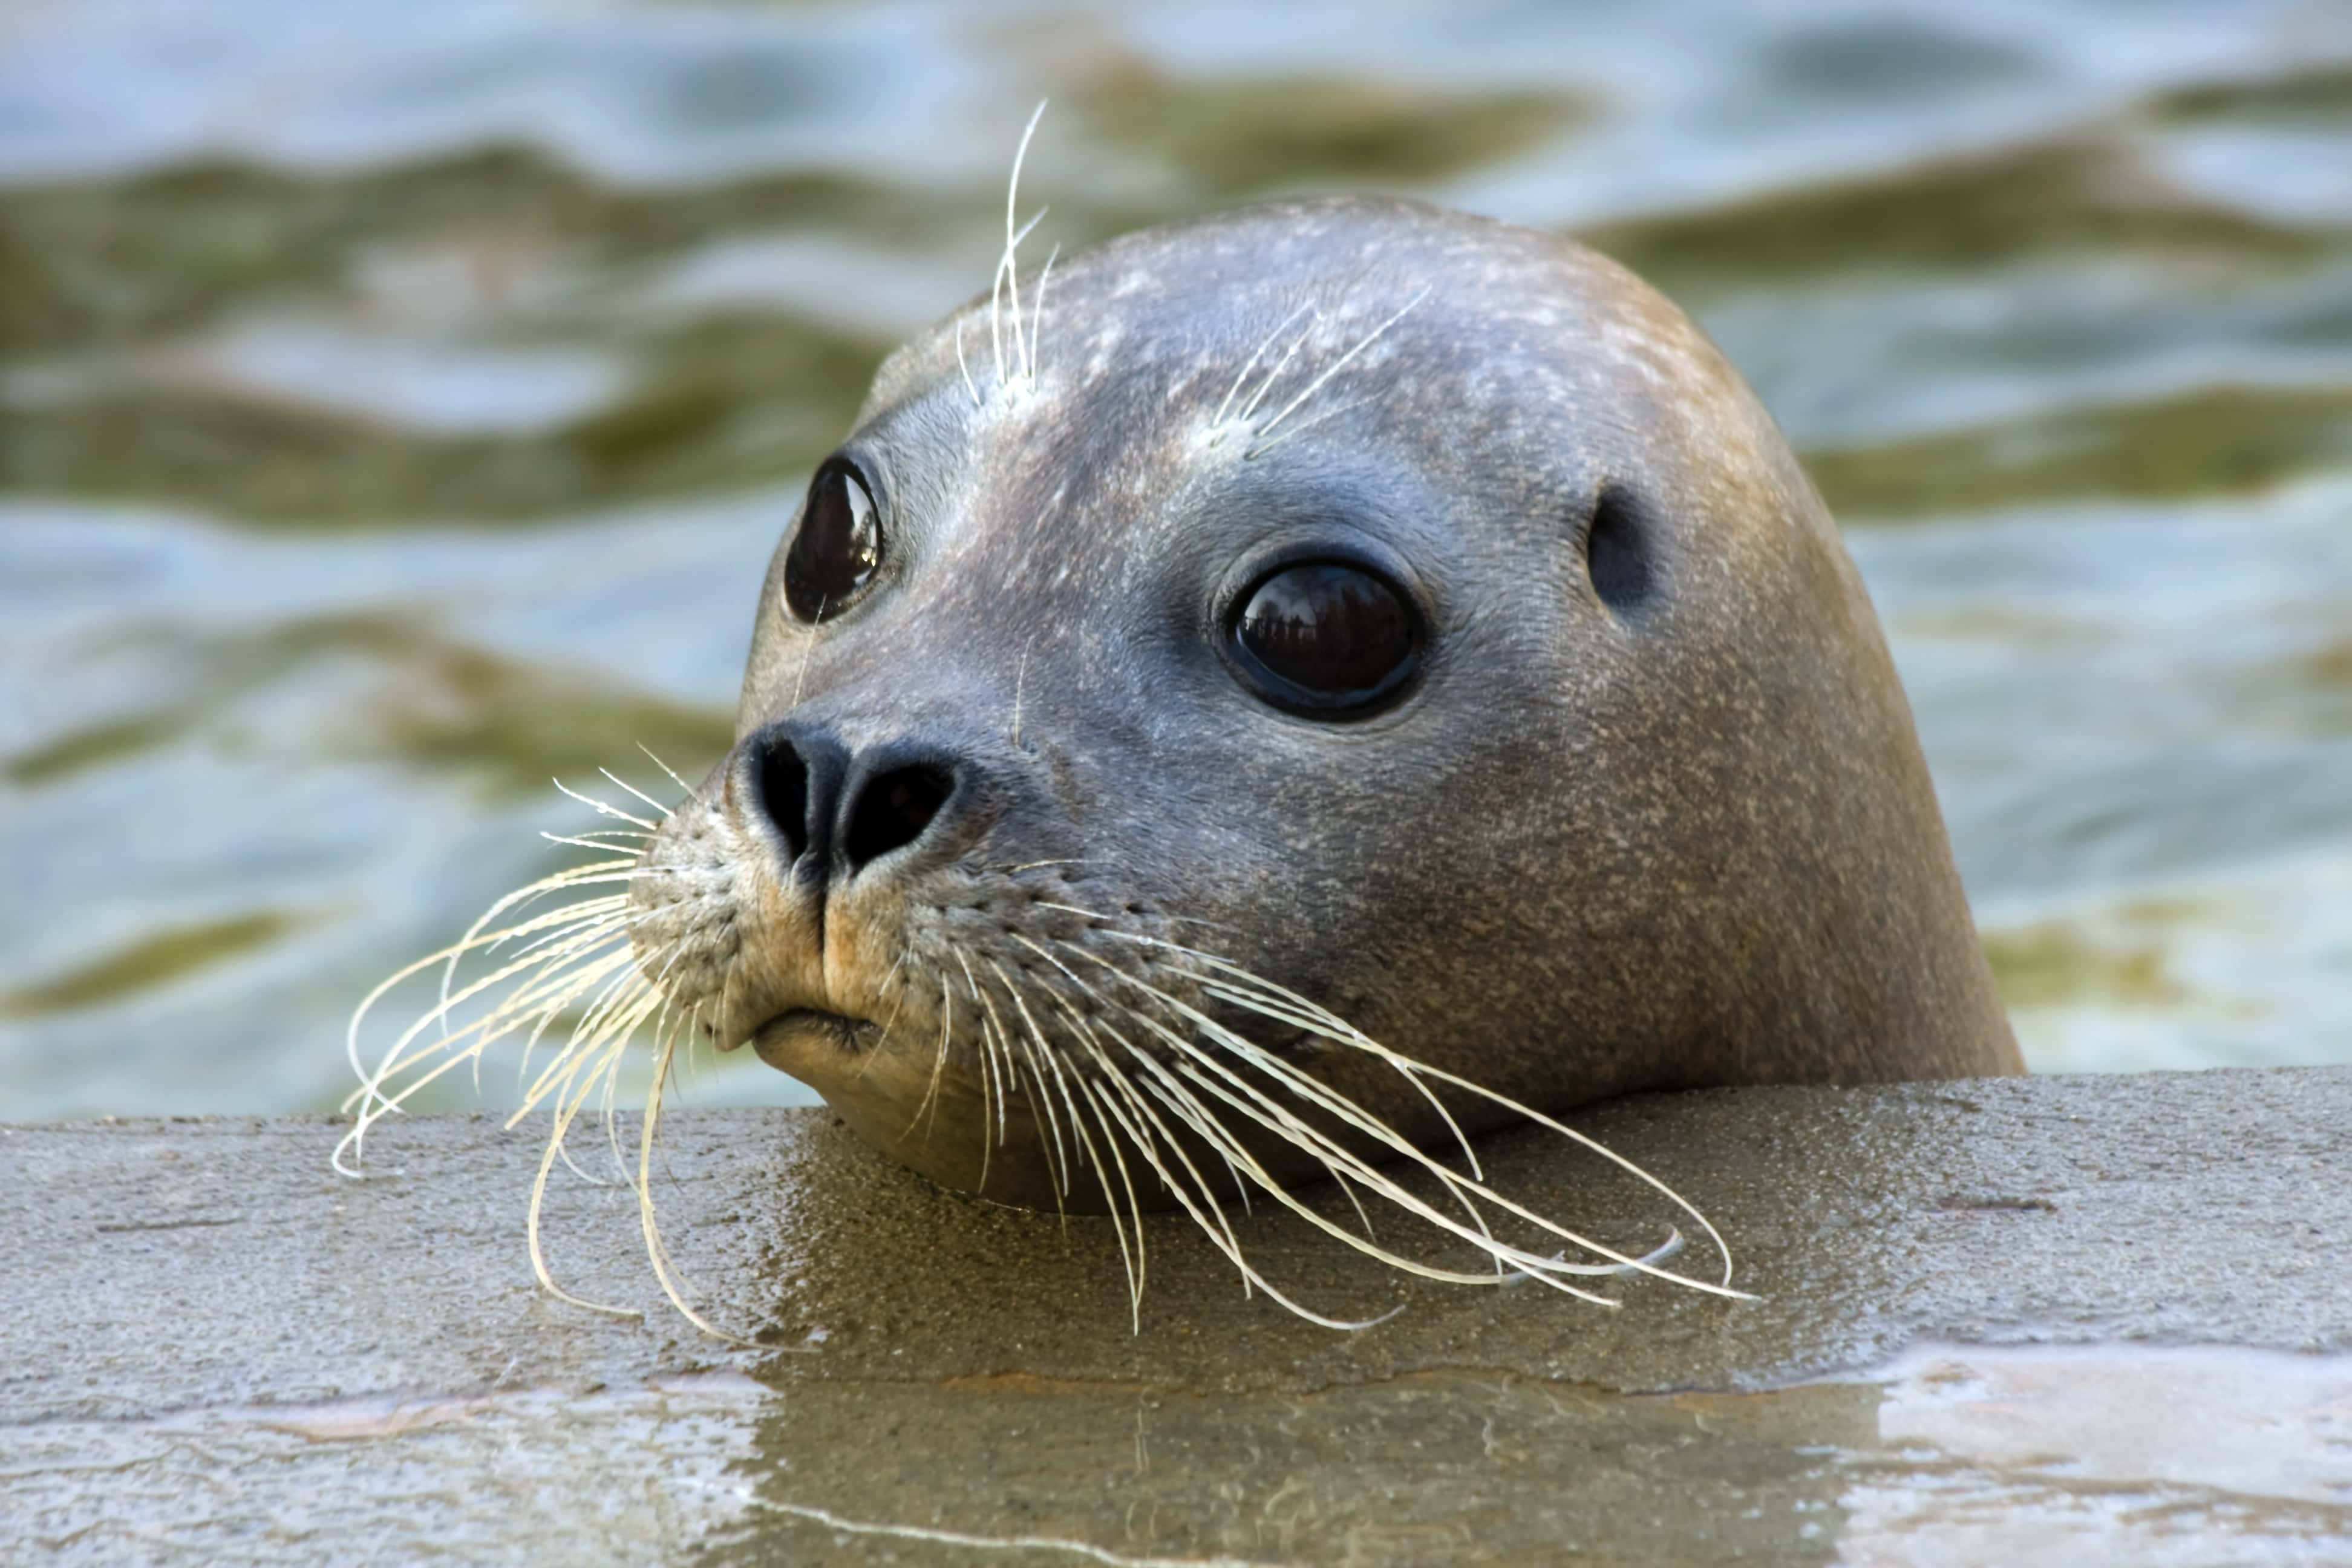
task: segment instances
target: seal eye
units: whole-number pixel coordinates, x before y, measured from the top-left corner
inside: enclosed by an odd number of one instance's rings
[[[1243,598],[1230,631],[1237,663],[1269,701],[1289,710],[1326,718],[1360,717],[1401,689],[1417,667],[1423,635],[1420,618],[1403,591],[1385,578],[1352,563],[1324,561],[1288,565],[1265,577]]]
[[[814,477],[799,527],[785,556],[784,595],[787,608],[796,619],[813,623],[840,610],[871,578],[881,562],[882,538],[876,507],[868,486],[854,465],[837,457],[823,465]]]

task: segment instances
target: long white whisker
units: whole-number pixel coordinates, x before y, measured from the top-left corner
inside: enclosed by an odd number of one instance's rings
[[[551,779],[551,783],[563,795],[590,807],[600,815],[616,818],[648,831],[657,831],[659,825],[621,810],[601,800],[572,788],[558,779]]]
[[[1063,944],[1110,970],[1175,1012],[1230,1053],[1274,1077],[1297,1094],[1405,1157],[1445,1184],[1473,1194],[1611,1262],[1712,1294],[1748,1300],[1744,1293],[1663,1269],[1573,1232],[1479,1182],[1449,1171],[1345,1097],[1218,1025],[1192,1008],[1080,947]],[[1172,1030],[1156,1029],[1185,1058],[1223,1081],[1223,1087],[1203,1082],[1235,1107],[1328,1164],[1342,1163],[1369,1188],[1422,1218],[1560,1289],[1569,1289],[1550,1275],[1618,1272],[1594,1265],[1570,1265],[1542,1258],[1463,1226],[1265,1098],[1212,1055]],[[1418,1068],[1423,1065],[1382,1049],[1373,1053]],[[1428,1068],[1449,1082],[1461,1080]],[[1350,1238],[1350,1244],[1363,1249],[1361,1238]],[[1419,1273],[1421,1265],[1401,1265]]]
[[[680,776],[672,767],[649,747],[638,742],[638,749],[662,771],[683,792],[689,802],[699,804],[698,796],[694,787]]]
[[[1314,311],[1314,320],[1267,372],[1264,379],[1239,410],[1238,417],[1244,422],[1251,421],[1260,405],[1289,363],[1306,346],[1322,321],[1320,310]]]
[[[1008,184],[1005,212],[1006,244],[999,270],[1007,279],[1017,353],[1021,349],[1021,310],[1017,274],[1017,249],[1027,230],[1015,231],[1020,176],[1031,142],[1046,107],[1046,100],[1041,100],[1033,110],[1018,144]]]
[[[671,808],[618,776],[608,768],[600,768],[599,772],[607,779],[657,812],[666,819],[670,814]]]
[[[1212,419],[1212,426],[1223,424],[1232,403],[1250,372],[1268,348],[1301,317],[1314,308],[1312,300],[1301,304],[1281,321],[1252,352],[1243,363]]]
[[[1623,1169],[1675,1203],[1706,1234],[1725,1266],[1720,1284],[1727,1289],[1733,1272],[1730,1250],[1711,1223],[1689,1201],[1656,1177],[1591,1138],[1533,1109],[1461,1077],[1388,1049],[1306,998],[1225,960],[1137,933],[1111,931],[1107,934],[1184,953],[1249,985],[1272,994],[1298,1011],[1318,1020],[1317,1031],[1327,1038],[1380,1058],[1409,1076],[1422,1074],[1452,1084],[1557,1132]]]
[[[1288,416],[1309,399],[1341,370],[1427,298],[1432,289],[1426,287],[1330,364],[1256,432],[1261,440],[1271,436]]]

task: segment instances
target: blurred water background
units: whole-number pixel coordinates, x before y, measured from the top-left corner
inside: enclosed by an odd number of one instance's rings
[[[840,434],[882,352],[988,281],[1011,148],[1033,103],[1053,100],[1024,183],[1062,245],[1275,192],[1396,190],[1587,237],[1665,288],[1715,334],[1783,423],[1843,521],[1895,643],[1986,939],[2032,1065],[2044,1071],[2352,1059],[2352,7],[2299,0],[1539,5],[493,5],[485,0],[252,0],[174,5],[0,1],[0,1118],[331,1109],[344,1093],[343,1018],[377,976],[450,939],[495,894],[569,858],[535,836],[590,820],[550,786],[605,766],[663,794],[642,742],[692,775],[722,751],[761,569],[807,471]],[[688,1102],[790,1100],[797,1089],[747,1058],[703,1064]]]

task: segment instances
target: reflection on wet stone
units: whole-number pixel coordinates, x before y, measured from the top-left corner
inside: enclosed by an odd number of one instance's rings
[[[1280,1394],[1223,1394],[1008,1378],[858,1387],[787,1384],[736,1467],[754,1486],[747,1528],[709,1553],[712,1563],[798,1563],[829,1542],[836,1527],[793,1510],[818,1509],[838,1520],[905,1528],[893,1548],[919,1549],[919,1531],[1083,1542],[1124,1556],[1371,1563],[1560,1560],[1832,1562],[1840,1531],[1843,1477],[1834,1452],[1873,1447],[1879,1391],[1869,1384],[1805,1388],[1774,1395],[1678,1395],[1635,1398],[1500,1375],[1424,1374],[1388,1383]],[[905,1561],[956,1561],[950,1547],[936,1543]]]

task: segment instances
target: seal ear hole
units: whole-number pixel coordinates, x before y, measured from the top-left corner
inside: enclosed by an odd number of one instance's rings
[[[1638,608],[1649,598],[1654,582],[1641,505],[1622,486],[1605,486],[1597,497],[1586,537],[1586,560],[1589,575],[1596,594],[1609,607],[1621,613]]]

